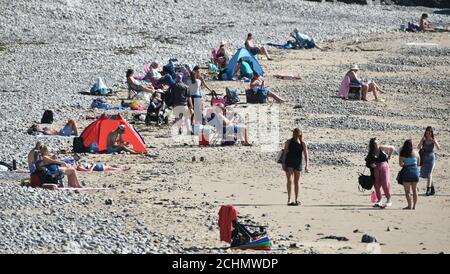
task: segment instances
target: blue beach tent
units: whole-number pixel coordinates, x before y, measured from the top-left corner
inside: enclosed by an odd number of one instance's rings
[[[225,74],[226,76],[224,80],[231,80],[233,76],[233,72],[235,71],[237,65],[240,58],[242,58],[250,64],[253,70],[254,71],[258,73],[259,75],[263,76],[264,72],[259,63],[253,55],[245,48],[239,48],[236,53],[231,59],[229,63],[226,68],[226,72]]]

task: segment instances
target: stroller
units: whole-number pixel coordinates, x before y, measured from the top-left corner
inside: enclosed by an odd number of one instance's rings
[[[169,109],[168,109],[166,104],[165,103],[165,98],[166,94],[161,92],[160,91],[161,97],[161,105],[159,108],[155,109],[151,108],[151,102],[148,108],[147,113],[145,119],[145,124],[150,126],[151,122],[155,122],[158,125],[162,123],[166,124],[166,126],[169,122]],[[151,100],[151,101],[152,102],[154,98],[153,96]]]
[[[267,235],[266,228],[268,227],[262,226],[257,226],[245,224],[241,224],[236,219],[233,223],[232,239],[231,246],[232,248],[247,249],[266,250],[270,250],[272,245],[271,241]],[[250,231],[248,228],[259,228],[259,230]]]
[[[266,232],[266,226],[258,226],[239,223],[236,209],[230,205],[226,205],[221,207],[219,214],[220,237],[222,241],[229,242],[231,248],[243,249],[266,250],[271,250],[272,246],[272,243]],[[253,228],[252,231],[248,228]],[[259,230],[255,230],[256,227]]]

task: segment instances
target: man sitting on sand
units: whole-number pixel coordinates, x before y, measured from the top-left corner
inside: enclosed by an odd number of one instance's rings
[[[436,26],[428,20],[428,14],[425,13],[421,15],[420,21],[420,30],[424,32],[449,32],[450,30],[450,28],[446,28],[442,26]]]
[[[309,49],[313,48],[317,48],[321,50],[325,50],[317,44],[314,40],[314,39],[307,35],[299,32],[299,31],[296,27],[293,32],[289,35],[295,39],[295,42],[294,43],[297,48]]]
[[[41,133],[45,135],[49,135],[70,136],[78,136],[78,132],[76,124],[74,119],[69,119],[65,126],[59,130],[47,127],[45,127],[41,128],[39,125],[33,124],[27,131],[28,134],[32,134],[35,135]]]
[[[264,47],[258,47],[254,44],[253,39],[253,37],[251,33],[248,33],[245,43],[245,47],[252,55],[256,55],[257,54],[262,53],[266,56],[268,60],[273,60],[270,56],[266,48]]]
[[[123,151],[135,154],[138,154],[132,148],[129,143],[123,141],[123,134],[125,134],[126,128],[124,124],[120,124],[118,128],[110,133],[108,134],[107,141],[107,152],[110,153],[117,153]]]

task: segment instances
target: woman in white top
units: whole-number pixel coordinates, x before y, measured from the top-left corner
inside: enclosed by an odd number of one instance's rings
[[[193,104],[194,112],[193,116],[191,119],[192,124],[196,124],[196,123],[200,124],[202,123],[203,101],[203,95],[201,89],[201,84],[202,84],[201,80],[196,78],[195,72],[192,71],[190,74],[190,80],[188,86],[189,86],[190,96],[192,100]]]

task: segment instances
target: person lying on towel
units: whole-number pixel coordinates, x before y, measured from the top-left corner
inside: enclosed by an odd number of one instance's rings
[[[40,134],[49,135],[70,136],[78,136],[78,132],[76,124],[74,120],[73,119],[69,119],[65,126],[59,130],[48,127],[42,127],[38,125],[34,124],[27,130],[27,133],[32,135],[36,135]]]

